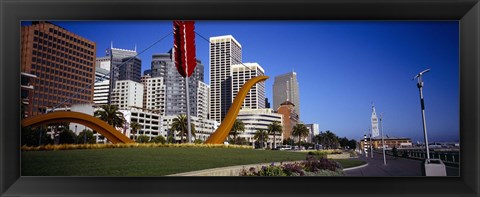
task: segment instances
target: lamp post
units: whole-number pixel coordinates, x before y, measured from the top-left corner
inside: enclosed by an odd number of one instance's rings
[[[431,70],[430,69],[426,69],[415,76],[413,80],[416,78],[418,79],[417,86],[419,89],[421,106],[422,118],[423,128],[425,145],[426,149],[427,160],[431,159],[430,158],[429,153],[428,143],[428,139],[426,125],[425,112],[425,108],[423,94],[422,88],[423,86],[423,82],[422,78],[423,74],[424,74]]]
[[[383,113],[381,113],[379,118],[381,129],[382,143],[383,151],[383,155],[384,165],[386,165],[386,161],[385,150],[385,146],[384,139],[383,130],[382,119]]]
[[[86,129],[85,127],[83,131],[84,133],[84,144],[88,143],[87,142],[87,134]]]
[[[77,135],[77,125],[75,125],[75,135]],[[75,142],[78,143],[78,139],[76,138],[75,137]]]

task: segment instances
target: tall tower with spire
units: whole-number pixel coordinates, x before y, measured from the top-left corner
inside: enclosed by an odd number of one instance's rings
[[[380,136],[379,135],[378,120],[375,109],[375,107],[372,103],[372,110],[371,121],[372,125],[371,127],[372,137]]]

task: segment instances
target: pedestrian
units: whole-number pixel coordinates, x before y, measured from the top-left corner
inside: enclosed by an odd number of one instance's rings
[[[394,146],[392,149],[392,153],[394,157],[394,159],[397,159],[397,148]]]

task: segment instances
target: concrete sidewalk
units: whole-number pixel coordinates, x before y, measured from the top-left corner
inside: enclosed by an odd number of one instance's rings
[[[365,161],[369,164],[365,167],[352,170],[346,170],[345,172],[346,176],[358,176],[381,177],[389,177],[418,176],[422,176],[422,161],[410,159],[402,158],[395,158],[386,154],[386,161],[387,165],[384,165],[383,160],[383,155],[381,154],[374,153],[374,158],[369,157],[359,156],[360,157],[355,159]],[[459,176],[459,168],[457,168],[446,166],[447,176]]]

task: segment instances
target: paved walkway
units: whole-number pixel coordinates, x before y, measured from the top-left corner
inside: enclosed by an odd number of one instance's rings
[[[368,164],[366,167],[350,170],[345,171],[346,176],[370,176],[374,177],[411,176],[422,176],[422,161],[410,159],[402,158],[395,158],[386,154],[386,161],[387,165],[385,166],[383,162],[383,154],[374,153],[374,158],[369,157],[359,156],[358,160],[362,160],[367,162]],[[459,168],[452,167],[446,166],[447,176],[459,176]]]

